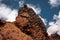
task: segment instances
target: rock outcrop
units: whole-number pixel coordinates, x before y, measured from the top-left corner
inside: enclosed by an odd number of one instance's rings
[[[16,27],[14,23],[6,22],[6,23],[1,21],[0,24],[0,40],[33,40],[31,37],[27,35],[22,32],[21,31],[20,29]]]
[[[49,36],[50,40],[60,40],[60,36],[57,34],[52,34]]]
[[[47,36],[48,38],[48,36],[46,32],[46,29],[44,24],[40,17],[36,14],[32,8],[27,7],[27,5],[24,5],[24,7],[20,8],[18,12],[18,15],[16,19],[16,26],[20,29],[21,29],[22,32],[32,37],[33,39],[34,40],[48,40]]]
[[[46,28],[43,22],[40,17],[36,14],[32,8],[30,8],[26,5],[24,5],[24,6],[20,8],[18,12],[18,16],[16,17],[16,21],[14,22],[8,22],[4,20],[0,20],[0,40],[60,40],[60,36],[56,34],[53,34],[50,36],[49,37],[46,31]]]

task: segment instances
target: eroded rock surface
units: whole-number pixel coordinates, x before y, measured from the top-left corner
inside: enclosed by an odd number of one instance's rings
[[[46,31],[46,28],[43,22],[40,17],[36,14],[32,8],[30,8],[26,5],[24,5],[24,6],[20,8],[18,12],[18,16],[16,17],[16,21],[14,22],[7,22],[3,20],[0,20],[0,40],[60,40],[60,36],[56,34],[53,34],[49,36],[48,35]]]
[[[6,22],[8,23],[5,23],[3,27],[1,24],[0,31],[0,40],[34,40],[29,36],[27,35],[22,32],[21,31],[20,29],[16,27],[14,23]]]
[[[57,34],[52,34],[49,36],[50,40],[60,40],[60,36]]]
[[[46,29],[44,24],[39,16],[34,12],[32,8],[30,8],[25,5],[24,4],[24,8],[23,6],[20,10],[19,8],[17,19],[16,17],[16,26],[21,29],[22,32],[32,37],[33,39],[34,40],[48,40],[47,36],[48,38],[48,36],[46,32]]]

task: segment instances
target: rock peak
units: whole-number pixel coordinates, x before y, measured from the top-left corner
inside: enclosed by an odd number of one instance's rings
[[[16,17],[16,21],[15,22],[6,22],[4,20],[0,20],[0,40],[60,40],[60,36],[56,34],[53,35],[53,34],[51,36],[48,36],[47,32],[46,32],[45,24],[43,22],[40,17],[34,12],[34,10],[31,8],[28,7],[27,5],[25,5],[19,9],[19,11],[18,11],[18,16]],[[5,24],[5,25],[4,25]],[[4,26],[3,25],[4,25]]]
[[[24,8],[27,8],[29,6],[25,5],[24,4]]]

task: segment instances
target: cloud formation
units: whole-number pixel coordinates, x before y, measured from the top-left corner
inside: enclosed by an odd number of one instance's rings
[[[50,35],[55,33],[59,35],[60,35],[60,10],[58,15],[54,15],[53,17],[53,21],[54,20],[56,21],[49,22],[49,28],[47,30],[48,34]]]
[[[35,12],[36,14],[40,14],[41,10],[41,8],[39,7],[37,7],[31,4],[27,4],[28,7],[32,8]]]
[[[60,0],[49,0],[49,2],[52,7],[56,7],[60,5]]]
[[[16,9],[13,9],[13,10],[4,4],[0,4],[0,19],[12,22],[15,21],[15,18],[18,14]]]
[[[47,20],[43,18],[39,15],[39,16],[42,20],[45,25],[47,25]]]
[[[23,6],[25,2],[23,1],[19,1],[19,7],[22,7]]]
[[[16,18],[16,17],[18,14],[18,10],[17,9],[13,9],[9,8],[6,4],[0,3],[0,19],[5,20],[9,22],[14,22]],[[24,2],[24,1],[19,1],[20,8],[23,4]],[[1,3],[2,0],[0,0]]]
[[[18,10],[17,9],[13,9],[9,8],[6,4],[1,3],[0,6],[0,19],[5,20],[10,22],[14,22],[16,18],[16,17],[18,14]],[[28,4],[27,5],[27,6],[33,9],[36,13],[36,14],[40,16],[40,17],[43,21],[46,26],[46,19],[43,18],[39,15],[41,11],[40,7],[36,7],[36,5]],[[24,5],[25,1],[23,0],[24,1],[19,1],[19,7],[22,7]]]
[[[37,15],[39,15],[40,19],[41,18],[45,25],[47,25],[47,20],[41,17],[39,14],[41,13],[41,8],[40,7],[36,7],[36,6],[31,4],[27,4],[27,6],[33,9]]]
[[[41,17],[41,18],[45,25],[47,25],[47,20]]]

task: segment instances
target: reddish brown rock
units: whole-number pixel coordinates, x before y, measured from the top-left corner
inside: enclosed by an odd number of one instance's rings
[[[27,35],[31,36],[33,38],[33,40],[60,40],[60,36],[56,34],[53,34],[51,36],[48,36],[48,34],[46,33],[46,28],[45,25],[39,16],[34,11],[32,8],[29,8],[27,5],[24,5],[22,8],[19,9],[19,11],[18,11],[18,17],[16,18],[16,25],[17,27],[20,28],[23,33],[27,34]],[[22,22],[20,22],[20,20],[22,20]],[[20,19],[18,20],[18,19]],[[21,19],[22,18],[22,19]],[[18,22],[19,21],[19,22]]]
[[[45,26],[40,17],[36,14],[32,8],[27,7],[27,5],[23,5],[25,6],[23,7],[20,9],[19,9],[18,13],[18,17],[16,19],[16,26],[21,29],[22,32],[32,37],[33,39],[34,40],[48,40],[48,35],[47,35]]]
[[[31,37],[27,35],[22,32],[21,31],[20,29],[16,27],[14,23],[10,23],[8,22],[4,24],[6,25],[2,26],[1,24],[0,29],[0,40],[32,40],[32,38]]]
[[[24,6],[20,8],[18,12],[18,16],[16,17],[16,21],[14,22],[7,22],[3,20],[0,20],[0,40],[60,40],[60,36],[56,34],[51,34],[53,35],[49,36],[48,35],[46,32],[46,28],[43,22],[40,17],[36,14],[32,8],[30,8],[26,5],[24,5]]]
[[[49,36],[50,40],[60,40],[60,36],[57,34],[52,34]]]

